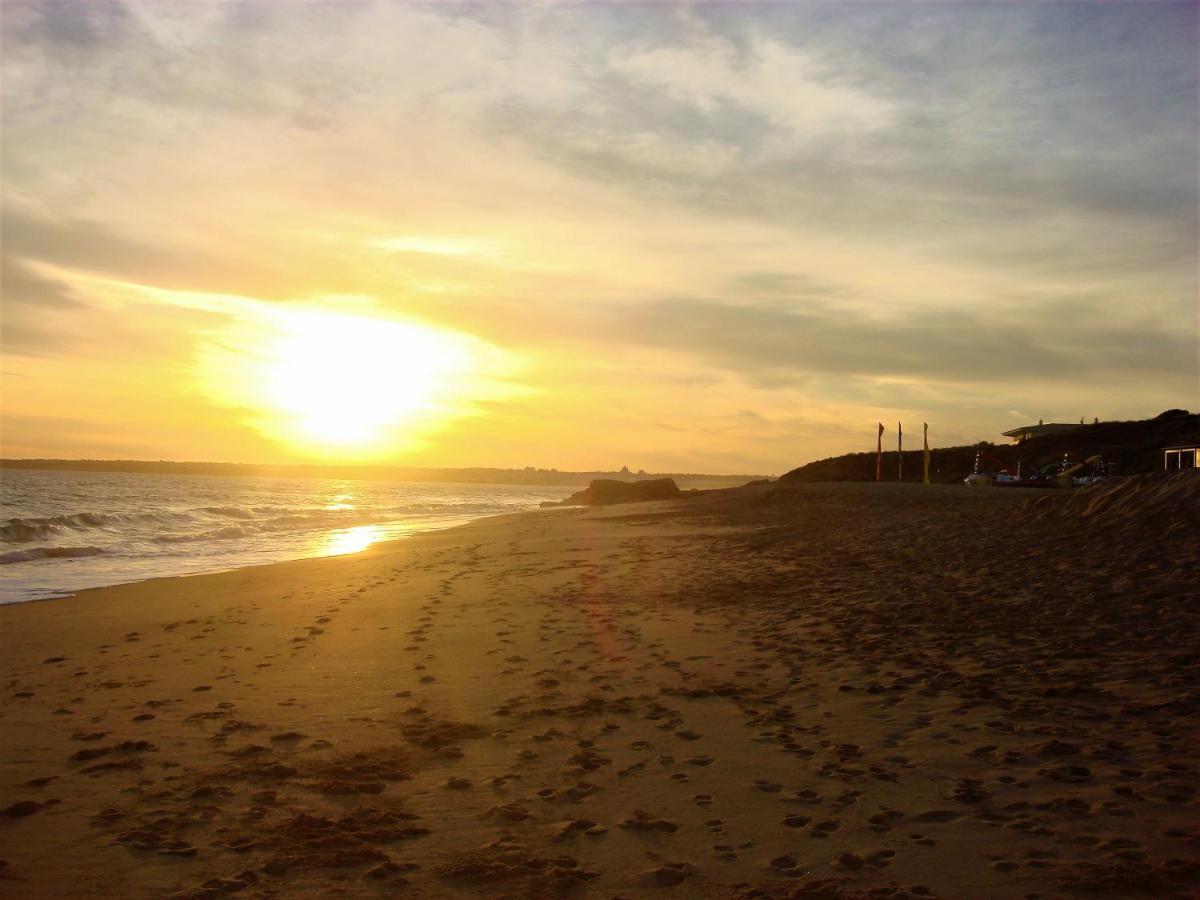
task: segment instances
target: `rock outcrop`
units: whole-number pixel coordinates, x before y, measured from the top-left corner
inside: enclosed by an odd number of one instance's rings
[[[671,499],[676,498],[681,492],[674,480],[669,478],[627,482],[609,479],[598,479],[591,481],[588,488],[574,494],[562,501],[562,505],[601,505]]]

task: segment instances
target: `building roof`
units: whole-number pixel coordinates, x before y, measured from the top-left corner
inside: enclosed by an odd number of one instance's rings
[[[1001,433],[1007,437],[1018,437],[1023,435],[1040,436],[1046,434],[1059,433],[1078,429],[1081,425],[1074,423],[1048,423],[1046,424],[1029,425],[1003,432]]]

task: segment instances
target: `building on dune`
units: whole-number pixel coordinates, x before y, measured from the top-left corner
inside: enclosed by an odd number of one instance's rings
[[[1200,461],[1200,439],[1186,444],[1163,447],[1164,465],[1164,470],[1195,469]]]
[[[1018,444],[1029,439],[1050,434],[1062,433],[1078,429],[1083,424],[1065,423],[1045,423],[1040,419],[1037,425],[1029,425],[1003,432],[1003,435],[1012,439],[1013,443]]]

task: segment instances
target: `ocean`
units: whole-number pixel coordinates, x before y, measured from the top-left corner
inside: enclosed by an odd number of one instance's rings
[[[395,482],[19,470],[0,470],[0,604],[67,596],[78,590],[153,578],[221,571],[262,563],[356,552],[375,542],[399,538],[417,531],[443,528],[484,516],[537,508],[542,501],[563,499],[574,487]]]

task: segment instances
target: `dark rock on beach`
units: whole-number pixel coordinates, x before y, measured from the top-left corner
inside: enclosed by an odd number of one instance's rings
[[[676,498],[681,492],[674,480],[669,478],[628,482],[609,479],[594,479],[586,490],[577,492],[564,500],[561,505],[601,505],[671,499]]]

